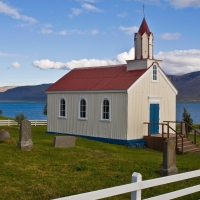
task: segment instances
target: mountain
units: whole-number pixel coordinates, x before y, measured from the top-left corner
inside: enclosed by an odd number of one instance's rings
[[[45,101],[47,100],[47,96],[45,92],[46,89],[52,85],[53,84],[41,84],[43,85],[29,86],[20,86],[13,88],[12,87],[14,86],[7,86],[3,88],[3,87],[0,88],[0,101]],[[176,88],[178,90],[177,101],[200,101],[200,71],[196,71],[198,72],[194,72],[182,75],[167,75],[170,80]],[[1,92],[4,88],[5,92]],[[11,87],[11,89],[8,88]]]
[[[194,72],[182,75],[168,75],[168,77],[177,89],[178,90],[177,101],[200,101],[200,71],[196,71],[198,72]]]
[[[9,89],[4,92],[0,92],[0,101],[45,101],[47,100],[47,96],[45,92],[45,90],[52,84],[41,84],[43,85],[29,86],[20,86],[15,88]]]
[[[4,92],[8,90],[9,89],[16,88],[18,86],[2,86],[4,87],[0,87],[0,92]]]

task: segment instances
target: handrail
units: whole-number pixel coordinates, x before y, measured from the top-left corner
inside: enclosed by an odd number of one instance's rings
[[[176,136],[176,153],[178,149],[178,136],[181,137],[182,145],[181,143],[182,151],[181,153],[183,154],[183,139],[184,137],[179,133],[175,130],[169,125],[169,121],[163,121],[168,123],[163,123],[149,122],[145,122],[142,124],[148,124],[148,136],[150,136],[150,124],[155,124],[162,125],[162,138],[164,138],[164,126],[167,126],[167,138],[169,138],[169,131],[170,129],[175,132]]]
[[[182,140],[182,145],[181,143],[182,147],[182,152],[181,152],[183,155],[183,136],[175,130],[170,126],[167,124],[168,128],[169,128],[175,132],[176,134],[176,152],[178,148],[177,149],[178,145],[178,136],[179,134],[179,138],[180,136]]]
[[[196,144],[196,133],[200,134],[200,132],[198,131],[189,124],[187,122],[183,121],[180,122],[176,121],[177,122],[173,121],[162,121],[165,122],[178,123],[183,124],[181,123],[185,123],[187,125],[186,129],[187,127],[186,136],[188,139],[188,127],[190,127],[194,132],[194,144]],[[182,124],[181,126],[181,133],[182,131]]]
[[[148,136],[150,136],[150,124],[155,124],[162,125],[162,137],[164,137],[164,130],[163,125],[167,125],[165,123],[161,123],[151,122],[143,122],[143,124],[148,124]]]

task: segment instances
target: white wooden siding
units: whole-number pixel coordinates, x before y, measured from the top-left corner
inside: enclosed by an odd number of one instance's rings
[[[154,35],[150,34],[149,39],[149,55],[150,59],[153,59],[153,36]]]
[[[48,94],[48,104],[47,102],[48,108],[48,125],[47,129],[49,132],[53,132],[73,134],[105,138],[120,139],[127,139],[127,93],[92,93],[86,94],[82,93],[78,94],[68,93],[62,93],[58,94],[58,92],[55,94]],[[104,97],[111,99],[111,122],[100,121],[101,116],[101,101]],[[86,98],[88,103],[88,109],[87,120],[82,120],[78,119],[78,104],[80,97]],[[58,118],[59,105],[59,101],[62,96],[66,99],[66,103],[67,109],[66,118]]]
[[[145,73],[147,73],[142,80],[135,85],[131,89],[128,93],[128,133],[127,138],[128,140],[132,139],[136,139],[143,138],[143,136],[148,134],[147,125],[144,125],[143,122],[149,122],[149,118],[150,114],[149,109],[149,97],[161,97],[160,106],[160,123],[166,120],[175,121],[176,119],[176,94],[174,90],[170,86],[164,78],[158,69],[158,82],[152,82],[152,68]],[[175,128],[175,123],[172,127]]]
[[[136,35],[135,49],[136,53],[136,59],[141,59],[141,47],[142,49],[141,44],[141,37],[139,33]]]
[[[148,36],[146,32],[145,32],[142,37],[142,51],[143,59],[148,58],[148,45],[149,47],[148,42]]]

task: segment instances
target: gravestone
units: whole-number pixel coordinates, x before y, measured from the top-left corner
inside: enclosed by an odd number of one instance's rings
[[[3,128],[0,132],[0,141],[3,141],[10,138],[10,136],[9,132],[4,129]]]
[[[166,176],[176,174],[178,173],[178,170],[176,166],[176,156],[174,140],[169,138],[170,139],[167,139],[164,143],[163,161],[163,165],[161,171],[161,176]]]
[[[54,147],[62,148],[66,148],[75,147],[75,145],[76,137],[72,136],[55,136],[54,139]]]
[[[23,120],[20,124],[20,133],[18,146],[20,150],[31,150],[33,148],[32,135],[31,126],[31,122],[30,122],[27,120]]]

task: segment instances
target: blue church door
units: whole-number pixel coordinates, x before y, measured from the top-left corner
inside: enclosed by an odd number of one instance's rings
[[[150,122],[159,123],[159,104],[150,104]],[[157,124],[151,124],[150,127],[150,134],[158,134],[159,132],[159,125]]]

